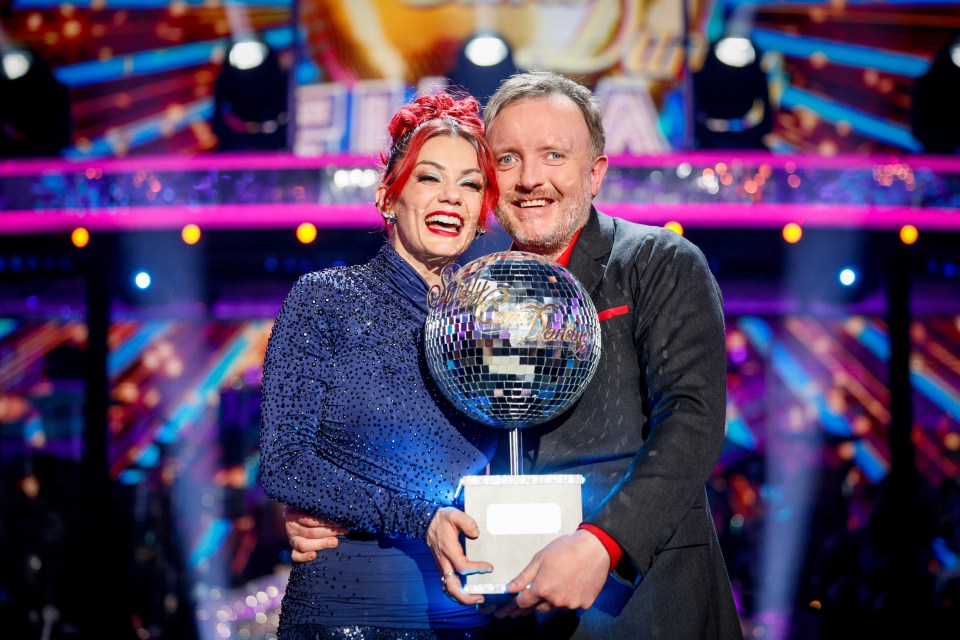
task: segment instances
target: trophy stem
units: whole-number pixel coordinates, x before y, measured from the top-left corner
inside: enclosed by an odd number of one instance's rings
[[[520,428],[513,428],[509,435],[510,463],[510,471],[511,475],[522,475],[522,458],[520,432]]]

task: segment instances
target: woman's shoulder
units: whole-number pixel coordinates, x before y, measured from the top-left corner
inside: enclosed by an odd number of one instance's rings
[[[368,265],[354,265],[332,267],[310,272],[299,276],[287,295],[285,301],[287,305],[314,307],[338,306],[347,303],[356,298],[363,299],[368,297],[371,287],[371,281]]]
[[[359,288],[368,288],[370,280],[370,267],[367,263],[362,265],[340,266],[331,267],[310,272],[300,276],[294,286],[295,289],[302,289],[314,291],[325,290],[348,293]]]

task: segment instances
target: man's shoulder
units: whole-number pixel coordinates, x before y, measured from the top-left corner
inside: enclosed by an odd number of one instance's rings
[[[652,251],[661,251],[661,250],[686,252],[691,251],[698,253],[699,249],[689,240],[671,229],[661,226],[646,224],[627,220],[607,215],[598,211],[602,224],[608,224],[613,232],[614,249],[621,249],[645,247]]]

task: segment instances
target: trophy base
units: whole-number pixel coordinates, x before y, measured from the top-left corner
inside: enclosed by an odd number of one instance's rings
[[[521,572],[540,549],[556,538],[574,532],[582,520],[581,486],[585,477],[577,474],[548,474],[544,475],[512,475],[466,476],[461,481],[457,496],[462,496],[463,510],[475,519],[480,529],[478,539],[465,539],[465,554],[470,560],[490,562],[494,567],[493,573],[467,575],[464,591],[471,594],[507,594],[506,585]]]

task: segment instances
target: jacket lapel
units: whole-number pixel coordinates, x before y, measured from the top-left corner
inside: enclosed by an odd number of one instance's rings
[[[610,217],[601,214],[591,205],[590,216],[571,254],[568,268],[592,297],[595,293],[603,279],[606,266],[606,260],[612,249],[614,232],[613,221]]]

